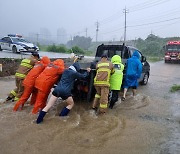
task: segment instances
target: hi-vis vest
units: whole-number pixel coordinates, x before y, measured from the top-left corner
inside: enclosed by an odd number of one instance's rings
[[[33,65],[31,65],[31,60],[29,59],[23,59],[21,62],[20,66],[18,70],[20,71],[16,72],[15,76],[21,78],[25,78],[25,77],[29,71],[30,70],[33,68]]]
[[[122,64],[115,64],[114,67],[115,72],[111,75],[110,80],[110,89],[113,90],[120,90],[121,88],[123,76],[124,65]]]
[[[94,85],[97,86],[108,86],[109,88],[110,84],[109,82],[110,78],[111,71],[110,67],[110,63],[108,62],[104,62],[97,64],[97,70],[96,75],[94,79]]]

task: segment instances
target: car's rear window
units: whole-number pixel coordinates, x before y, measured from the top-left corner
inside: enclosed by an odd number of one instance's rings
[[[96,53],[96,57],[101,57],[102,54],[107,54],[109,59],[110,58],[111,58],[115,55],[120,55],[122,58],[123,54],[123,47],[118,45],[108,45],[110,46],[106,45],[104,46],[99,46]]]

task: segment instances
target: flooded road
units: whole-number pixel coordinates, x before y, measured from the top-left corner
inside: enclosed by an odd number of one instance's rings
[[[127,94],[127,98],[124,102],[118,101],[113,110],[109,110],[105,116],[97,116],[89,110],[91,105],[86,102],[76,102],[74,107],[68,117],[64,118],[57,116],[59,112],[65,104],[59,99],[54,107],[49,111],[42,124],[38,125],[33,123],[37,116],[31,114],[32,106],[26,104],[23,111],[17,112],[13,112],[12,110],[14,103],[0,104],[0,153],[17,154],[29,153],[33,154],[44,153],[46,154],[51,153],[70,154],[68,153],[79,154],[83,153],[88,154],[128,154],[180,154],[180,92],[173,93],[169,92],[170,88],[173,84],[180,84],[180,65],[174,64],[164,64],[164,62],[151,63],[151,72],[148,85],[139,87],[137,96],[133,98],[129,90]],[[14,87],[14,78],[0,78],[0,100],[1,102],[6,98],[6,94]]]

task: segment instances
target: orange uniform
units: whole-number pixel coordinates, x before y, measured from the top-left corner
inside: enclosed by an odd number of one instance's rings
[[[51,63],[50,63],[38,77],[35,82],[35,88],[39,89],[38,90],[36,96],[37,94],[36,101],[34,107],[32,111],[32,113],[36,114],[39,110],[39,109],[43,109],[46,105],[46,102],[51,89],[56,82],[58,81],[59,77],[59,75],[63,73],[64,69],[64,61],[62,59],[58,59]]]
[[[24,104],[28,99],[33,91],[35,90],[34,86],[35,82],[35,80],[40,74],[44,69],[50,62],[50,59],[48,57],[44,56],[45,57],[42,57],[41,61],[36,64],[27,75],[24,80],[23,82],[24,90],[23,94],[19,100],[15,105],[13,109],[15,111],[17,111],[20,105],[22,106],[21,108],[21,110],[24,105]],[[32,96],[31,101],[31,106],[35,100],[34,100],[36,96]]]

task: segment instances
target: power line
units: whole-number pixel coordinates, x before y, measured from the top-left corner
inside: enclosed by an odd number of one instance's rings
[[[148,23],[136,25],[126,26],[129,27],[136,27],[148,25],[161,23],[164,22],[166,22],[174,20],[180,19],[180,17],[176,17],[178,18],[174,18],[160,21]]]
[[[169,0],[149,0],[147,1],[142,3],[129,7],[129,9],[130,7],[132,11],[129,12],[132,12],[139,11],[143,9],[153,7],[164,3],[168,1],[171,1]],[[121,12],[119,11],[114,14],[106,18],[101,20],[98,22],[98,26],[97,25],[97,24],[96,22],[96,27],[97,27],[96,30],[96,40],[97,40],[99,28],[99,22],[100,23],[103,25],[103,24],[108,23],[114,20],[117,20],[117,18],[122,16],[124,15],[119,13]],[[84,31],[80,32],[76,32],[79,34],[84,33]],[[88,29],[92,28],[92,26],[87,28],[90,28]],[[75,32],[74,36],[76,34]]]
[[[166,11],[160,14],[160,12],[157,16],[157,14],[154,16],[150,17],[146,18],[148,17],[139,19],[137,20],[136,18],[136,21],[141,22],[139,21],[144,21],[148,20],[152,19],[150,20],[156,19],[160,19],[158,18],[162,19],[162,17],[166,17],[167,19],[168,16],[172,16],[173,14],[173,17],[176,13],[180,12],[179,8],[174,8],[176,9]],[[135,21],[130,21],[133,22]]]
[[[171,0],[156,0],[155,2],[151,2],[148,4],[136,7],[135,7],[129,10],[132,10],[130,12],[140,11],[141,10],[153,7],[167,2]]]
[[[180,17],[176,17],[178,18],[174,18],[166,20],[165,20],[154,22],[144,24],[134,25],[128,26],[126,27],[132,28],[144,26],[149,25],[161,23],[166,22],[172,21],[180,19]],[[121,27],[121,28],[116,29],[108,32],[100,33],[101,34],[106,34],[116,32],[123,29],[125,27]]]

